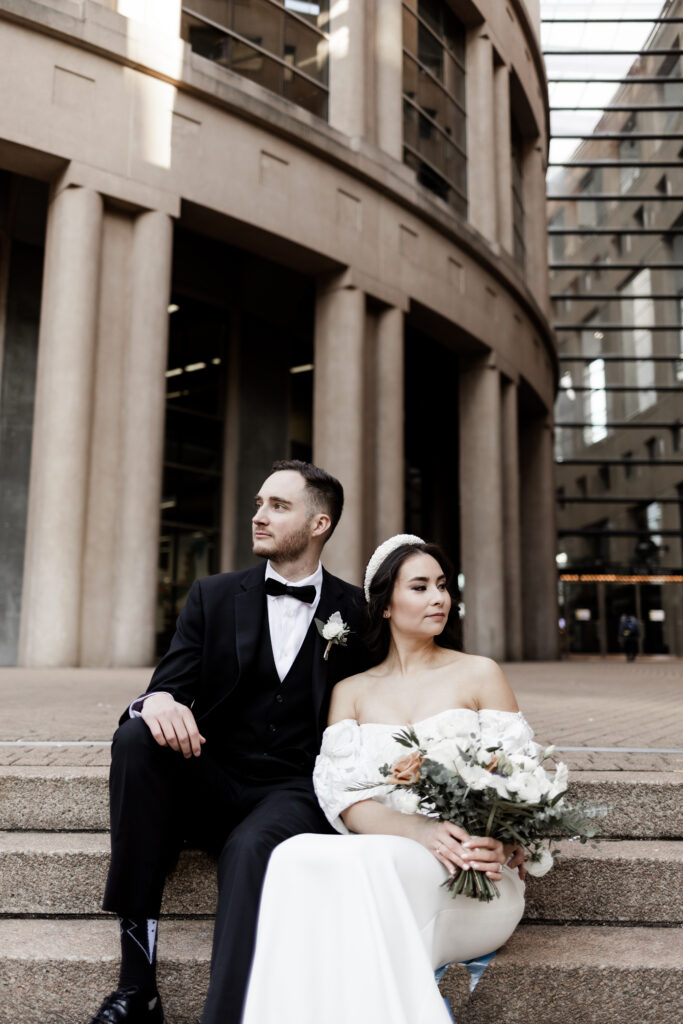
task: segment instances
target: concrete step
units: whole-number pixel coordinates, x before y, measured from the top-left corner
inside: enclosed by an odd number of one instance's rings
[[[462,981],[457,977],[464,968],[451,968],[441,987],[451,1000],[457,1024],[527,1024],[542,1021],[546,1024],[674,1024],[680,1017],[683,1000],[683,932],[679,929],[665,928],[563,926],[529,926],[521,926],[487,969],[471,997],[459,1002]]]
[[[119,959],[118,923],[112,918],[95,920],[0,919],[0,1021],[4,1024],[84,1024],[95,1012],[105,995],[117,986]],[[168,1024],[197,1024],[207,987],[213,921],[162,921],[159,937],[159,982]]]
[[[0,914],[73,915],[100,914],[109,861],[109,837],[106,833],[0,832]],[[170,874],[165,890],[163,912],[179,915],[211,915],[215,912],[216,896],[215,866],[210,856],[199,851],[183,851],[177,869]]]
[[[560,858],[549,874],[541,878],[530,878],[527,883],[525,916],[527,920],[597,923],[607,922],[660,923],[683,923],[683,840],[613,840],[603,839],[596,844],[569,842],[559,844]]]
[[[621,772],[609,771],[571,772],[569,792],[572,799],[590,805],[607,806],[608,816],[596,820],[599,834],[606,837],[683,839],[683,772],[673,773],[638,771]]]
[[[627,922],[643,924],[683,922],[683,842],[658,840],[603,840],[595,848],[577,843],[562,843],[562,859],[543,879],[530,879],[527,886],[527,919],[542,921]],[[0,833],[0,914],[79,915],[99,913],[109,859],[109,841],[105,833],[13,833]],[[176,915],[212,915],[215,909],[216,892],[215,869],[212,858],[198,851],[184,851],[165,888],[164,911]]]
[[[108,767],[78,766],[5,766],[0,768],[0,830],[38,830],[101,831],[109,828],[108,784]]]
[[[107,767],[31,766],[0,767],[0,830],[104,830],[109,827]],[[575,772],[569,785],[572,798],[591,804],[606,805],[610,810],[609,815],[596,821],[600,835],[611,837],[683,839],[683,773],[635,772],[586,772]]]
[[[463,968],[450,968],[441,987],[451,999],[458,1024],[525,1024],[539,1020],[552,1024],[671,1024],[678,1019],[683,996],[683,933],[678,929],[642,928],[522,926],[491,964],[473,995],[469,997]],[[77,1024],[86,1020],[117,980],[118,926],[111,920],[70,920],[0,919],[0,1020],[5,1024]],[[197,1024],[207,984],[211,934],[211,922],[162,921],[159,938],[159,980],[168,1024]]]

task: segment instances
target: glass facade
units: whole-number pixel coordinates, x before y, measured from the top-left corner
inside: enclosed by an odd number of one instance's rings
[[[556,448],[558,495],[558,560],[567,648],[574,651],[614,651],[619,614],[634,610],[641,622],[641,647],[644,652],[683,654],[681,607],[683,600],[683,461],[680,442],[683,267],[683,99],[680,40],[683,33],[683,0],[632,2],[625,6],[598,0],[580,2],[542,2],[542,38],[550,86],[551,140],[548,186],[549,253],[554,320],[560,356],[560,388],[556,406]]]
[[[251,80],[322,118],[327,118],[328,100],[328,37],[325,31],[328,19],[329,1],[309,2],[305,0],[192,0],[183,6],[181,34],[195,52]]]
[[[157,635],[159,654],[166,650],[174,631],[176,619],[195,579],[218,571],[223,453],[225,356],[227,341],[227,319],[225,309],[175,292],[170,307],[165,436],[162,492]]]
[[[420,182],[447,202],[463,219],[467,213],[465,75],[465,29],[447,3],[436,0],[403,0],[403,107],[404,161],[415,170]]]

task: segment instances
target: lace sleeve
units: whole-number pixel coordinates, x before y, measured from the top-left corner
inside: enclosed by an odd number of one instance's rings
[[[484,746],[493,746],[500,742],[505,752],[509,754],[517,753],[535,757],[542,748],[533,741],[534,734],[533,730],[520,711],[516,713],[490,709],[482,709],[479,713],[479,719],[481,738]]]
[[[359,724],[353,719],[345,719],[327,728],[323,735],[321,751],[316,760],[313,777],[316,795],[322,809],[332,826],[341,834],[350,834],[341,818],[341,813],[354,803],[386,793],[386,786],[382,785],[360,791],[353,789],[372,781],[368,776],[377,774],[377,766],[367,769],[363,762]]]

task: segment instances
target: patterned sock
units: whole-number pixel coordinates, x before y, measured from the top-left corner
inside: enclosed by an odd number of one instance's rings
[[[121,962],[119,987],[138,987],[142,992],[151,997],[156,991],[156,957],[158,920],[149,918],[143,919],[120,918]]]

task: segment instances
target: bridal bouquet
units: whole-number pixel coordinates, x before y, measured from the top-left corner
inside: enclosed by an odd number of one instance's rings
[[[552,774],[544,768],[544,763],[553,758],[554,747],[549,747],[538,756],[527,753],[505,753],[501,745],[486,747],[472,734],[468,743],[444,739],[423,747],[413,727],[408,727],[394,735],[394,740],[411,751],[392,765],[386,764],[379,769],[389,784],[415,795],[417,810],[457,824],[471,835],[490,836],[506,844],[518,844],[528,852],[526,866],[529,874],[541,876],[553,865],[551,841],[559,836],[572,836],[584,843],[597,832],[588,820],[606,812],[601,808],[579,808],[566,800],[568,769],[559,762]],[[487,902],[499,895],[496,885],[482,871],[460,869],[443,883],[454,897],[461,894]]]

